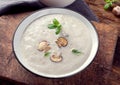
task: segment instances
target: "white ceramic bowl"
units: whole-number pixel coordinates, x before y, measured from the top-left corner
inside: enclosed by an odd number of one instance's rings
[[[69,5],[73,3],[75,0],[41,0],[39,1],[48,6],[55,7],[64,7]]]
[[[50,9],[46,9],[38,11],[29,16],[21,22],[21,23],[18,27],[16,31],[14,36],[13,43],[14,51],[16,55],[16,57],[21,64],[21,65],[27,69],[31,72],[41,76],[52,78],[58,78],[70,76],[77,73],[82,71],[84,69],[91,63],[95,56],[97,52],[98,48],[98,46],[99,42],[97,33],[93,25],[85,18],[81,15],[73,11],[67,9],[57,8],[48,8]],[[52,15],[50,14],[63,14],[73,16],[80,20],[82,22],[83,22],[89,32],[90,33],[89,38],[91,38],[91,42],[92,42],[90,51],[88,52],[89,54],[88,56],[84,56],[83,58],[83,62],[81,59],[80,63],[77,68],[72,68],[72,70],[70,72],[66,73],[64,73],[64,71],[66,69],[60,69],[63,70],[63,73],[61,74],[57,73],[59,74],[54,75],[49,73],[44,73],[40,71],[42,70],[36,71],[36,70],[29,67],[28,64],[29,63],[26,63],[23,59],[23,57],[25,57],[23,53],[25,53],[20,50],[21,48],[20,43],[23,35],[25,32],[27,27],[33,22],[37,19],[44,16],[48,15]],[[88,44],[87,41],[86,42],[85,40],[86,44]]]

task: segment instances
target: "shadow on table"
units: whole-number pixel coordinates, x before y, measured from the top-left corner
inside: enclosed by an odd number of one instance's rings
[[[6,78],[0,78],[0,85],[27,85],[22,83],[21,83],[13,81],[14,80],[10,80]]]
[[[114,58],[113,65],[116,65],[114,66],[120,67],[120,37],[118,37],[116,48]]]

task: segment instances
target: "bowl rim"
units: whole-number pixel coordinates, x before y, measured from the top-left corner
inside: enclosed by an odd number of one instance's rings
[[[44,8],[46,9],[39,10],[35,12],[23,19],[16,29],[16,31],[14,33],[12,47],[13,45],[13,49],[15,56],[18,61],[24,68],[30,72],[39,76],[50,78],[61,78],[71,76],[80,72],[86,68],[88,66],[89,66],[94,59],[98,51],[99,44],[99,40],[97,32],[94,25],[87,19],[82,15],[74,11],[68,9],[62,8]],[[48,74],[46,75],[42,73],[41,74],[34,72],[30,69],[23,64],[25,63],[22,63],[20,59],[20,55],[18,51],[17,52],[18,48],[17,48],[19,41],[20,37],[19,35],[21,32],[22,30],[22,34],[23,33],[28,25],[35,20],[46,15],[50,15],[51,14],[66,14],[71,15],[75,17],[80,18],[84,21],[83,22],[88,24],[87,28],[88,27],[92,29],[90,29],[91,31],[92,33],[93,31],[92,38],[93,39],[92,42],[94,41],[95,42],[91,49],[92,49],[92,50],[89,57],[87,59],[82,66],[67,74],[61,75],[52,75]],[[27,22],[27,26],[26,24]]]
[[[64,1],[66,0],[64,0],[60,1],[62,0],[58,1],[58,3],[54,4],[52,4],[56,2],[54,1],[42,0],[39,1],[45,5],[46,5],[50,7],[65,7],[70,5],[76,1],[77,0],[72,0],[70,1],[65,3]],[[51,2],[51,3],[50,4],[50,2]]]

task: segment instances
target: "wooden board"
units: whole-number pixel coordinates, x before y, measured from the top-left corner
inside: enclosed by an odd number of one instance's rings
[[[15,80],[15,81],[31,85],[89,85],[110,85],[107,79],[109,76],[111,69],[113,57],[114,52],[118,34],[116,30],[108,25],[101,23],[99,23],[93,22],[96,27],[99,36],[100,42],[99,49],[97,54],[93,62],[84,70],[75,75],[66,78],[56,79],[51,79],[38,76],[33,74],[29,72],[20,65],[16,59],[14,53],[13,54],[12,42],[13,36],[15,31],[17,27],[23,19],[31,13],[25,13],[23,14],[14,15],[2,16],[0,18],[0,77],[3,77],[8,79]]]
[[[99,22],[105,23],[113,27],[118,30],[119,33],[118,33],[120,37],[120,17],[116,17],[111,11],[111,10],[108,11],[104,10],[104,6],[105,4],[104,0],[85,0],[89,6],[99,19],[101,21]]]

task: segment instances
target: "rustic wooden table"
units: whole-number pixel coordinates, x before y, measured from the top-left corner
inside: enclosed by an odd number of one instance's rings
[[[116,29],[118,29],[119,33],[119,37],[120,35],[120,17],[116,17],[111,11],[112,10],[108,11],[105,11],[103,7],[104,7],[105,3],[104,0],[85,0],[86,2],[89,6],[99,19],[101,21],[99,22],[105,23],[111,26]]]
[[[108,25],[101,23],[93,22],[97,30],[99,37],[100,43],[98,52],[94,60],[86,69],[79,73],[75,75],[65,78],[58,79],[54,79],[44,78],[33,74],[28,71],[21,66],[16,59],[13,50],[12,45],[12,41],[14,33],[19,23],[27,16],[32,13],[22,13],[24,14],[20,14],[3,16],[0,17],[0,77],[10,79],[24,84],[35,85],[89,85],[109,85],[109,83],[107,80],[107,79],[109,76],[111,69],[114,52],[117,39],[117,30]]]
[[[100,22],[105,23],[108,25],[112,26],[114,29],[118,29],[118,34],[119,36],[117,41],[116,50],[114,55],[113,64],[110,76],[108,79],[110,83],[111,81],[111,85],[120,85],[120,16],[118,17],[114,16],[112,12],[110,11],[105,11],[103,8],[104,4],[105,4],[104,0],[85,0],[89,6],[98,17],[100,21]]]

